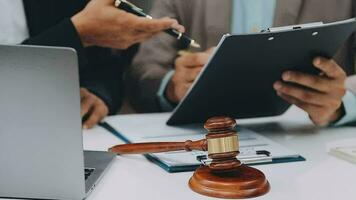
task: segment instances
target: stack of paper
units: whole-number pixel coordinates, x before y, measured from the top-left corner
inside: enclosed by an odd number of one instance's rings
[[[328,143],[329,154],[339,158],[356,164],[356,140],[354,137],[353,139],[349,139],[345,140],[335,141],[329,144]]]

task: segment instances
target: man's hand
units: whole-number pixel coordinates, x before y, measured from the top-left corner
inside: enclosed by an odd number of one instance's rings
[[[187,53],[176,59],[175,64],[175,72],[170,82],[167,87],[166,95],[169,100],[174,103],[178,103],[185,95],[200,72],[202,68],[208,61],[214,49],[214,47],[204,52],[198,53]]]
[[[297,72],[288,71],[283,74],[282,78],[284,82],[278,81],[273,85],[278,95],[288,102],[294,104],[307,112],[314,123],[319,126],[325,126],[341,117],[342,113],[342,99],[346,92],[345,84],[346,78],[346,74],[338,64],[333,60],[318,57],[318,58],[314,59],[314,66],[323,72],[318,76]]]
[[[166,29],[174,28],[184,33],[184,27],[178,24],[177,20],[167,18],[157,19],[148,19],[143,17],[139,17],[119,9],[114,6],[114,0],[91,0],[85,8],[71,19],[80,36],[84,46],[92,46],[92,45],[122,49],[125,49],[132,45],[143,41]]]
[[[80,88],[81,104],[81,117],[85,119],[85,121],[83,121],[83,128],[85,129],[89,129],[93,127],[98,123],[105,117],[107,116],[109,112],[108,108],[104,102],[99,98],[84,88]]]

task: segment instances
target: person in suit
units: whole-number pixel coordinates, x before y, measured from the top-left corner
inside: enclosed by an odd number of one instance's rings
[[[355,16],[356,1],[348,0],[341,1],[329,0],[224,0],[220,1],[208,0],[173,0],[169,1],[156,0],[151,13],[154,17],[168,16],[178,19],[179,23],[186,27],[188,35],[197,40],[203,46],[201,51],[178,56],[178,53],[181,49],[175,40],[163,34],[142,44],[129,72],[127,80],[129,87],[129,93],[132,106],[139,112],[152,112],[171,111],[182,99],[203,67],[207,62],[212,52],[211,48],[217,45],[222,35],[226,33],[234,33],[238,34],[256,32],[274,26],[283,26],[321,21],[330,22],[347,19]],[[324,72],[322,76],[313,76],[292,72],[286,72],[283,77],[284,82],[277,82],[274,86],[278,94],[283,98],[307,111],[314,123],[321,126],[338,120],[343,114],[343,107],[341,101],[346,91],[344,84],[346,73],[351,75],[354,71],[354,53],[353,46],[356,38],[350,38],[332,60],[317,58],[313,64]],[[306,86],[310,88],[293,86],[291,82]]]
[[[125,49],[132,45],[145,40],[155,35],[161,31],[173,27],[182,30],[183,28],[177,24],[176,20],[167,18],[152,20],[141,18],[115,8],[113,0],[94,0],[90,1],[84,0],[65,0],[61,1],[47,0],[38,0],[34,1],[28,0],[0,0],[0,44],[13,44],[36,45],[70,47],[74,48],[78,54],[80,71],[81,99],[81,114],[83,118],[83,128],[91,128],[102,119],[109,114],[115,114],[119,109],[122,99],[122,93],[123,85],[122,80],[123,68],[127,59],[125,52],[120,55],[122,57],[117,57],[110,48]]]

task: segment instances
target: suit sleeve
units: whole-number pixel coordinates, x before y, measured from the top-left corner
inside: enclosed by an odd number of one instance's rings
[[[21,44],[32,45],[55,46],[74,48],[78,55],[80,79],[80,86],[86,88],[101,99],[102,99],[109,109],[110,114],[116,114],[120,107],[122,102],[123,91],[122,82],[122,66],[119,58],[112,54],[110,49],[96,47],[84,48],[79,35],[70,18],[66,18],[59,23],[44,31],[37,35],[26,40]]]
[[[179,47],[175,39],[164,33],[163,33],[141,44],[139,51],[132,64],[129,70],[126,78],[126,82],[128,86],[128,94],[132,105],[137,112],[158,112],[162,111],[157,94],[162,80],[168,72],[174,68],[174,63]],[[175,1],[157,0],[154,3],[151,14],[154,18],[164,17],[169,16],[167,17],[175,18],[180,21],[179,17],[174,5]]]
[[[116,114],[121,106],[124,94],[123,80],[123,76],[124,66],[128,65],[128,61],[127,56],[125,52],[116,54],[112,50],[96,47],[86,48],[87,59],[89,64],[81,72],[81,87],[84,87],[104,101],[107,106],[109,107],[109,115]]]
[[[85,63],[81,63],[85,60],[84,49],[80,37],[75,28],[70,18],[66,18],[56,25],[37,35],[33,37],[29,38],[22,42],[22,44],[31,45],[55,46],[75,48],[74,49],[78,52],[77,53],[82,67]]]

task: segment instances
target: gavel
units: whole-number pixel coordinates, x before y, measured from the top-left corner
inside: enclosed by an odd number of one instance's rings
[[[156,153],[182,150],[189,151],[195,150],[200,151],[208,151],[208,157],[213,159],[209,167],[213,170],[226,170],[233,169],[241,165],[241,162],[236,159],[236,157],[239,153],[238,133],[234,129],[236,125],[236,121],[234,119],[227,117],[215,117],[210,119],[205,123],[204,127],[208,132],[206,138],[198,141],[194,141],[188,140],[184,142],[162,142],[142,143],[118,145],[113,147],[108,150],[111,152],[117,154],[141,154]]]
[[[202,151],[208,151],[208,157],[213,161],[208,165],[200,166],[194,173],[193,177],[189,181],[189,185],[192,190],[200,194],[212,197],[223,198],[248,198],[260,196],[265,194],[269,191],[270,186],[264,174],[258,170],[243,164],[236,158],[239,153],[239,143],[238,134],[235,129],[236,123],[234,119],[227,117],[214,117],[207,120],[203,127],[209,132],[204,140],[194,141],[188,140],[184,142],[160,142],[144,143],[117,145],[109,149],[110,152],[118,154],[141,154],[156,153],[182,150],[189,151],[195,150]]]

